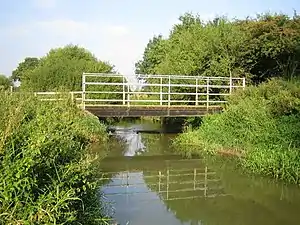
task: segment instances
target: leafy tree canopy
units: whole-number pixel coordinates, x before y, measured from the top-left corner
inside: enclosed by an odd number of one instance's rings
[[[9,79],[9,78],[4,75],[0,74],[0,91],[4,91],[8,90],[11,85],[11,83]]]
[[[182,74],[189,75],[222,76],[251,77],[253,82],[261,82],[275,76],[294,76],[299,71],[300,49],[300,17],[296,14],[291,18],[283,14],[266,14],[258,15],[255,19],[247,18],[243,20],[230,20],[225,17],[219,17],[207,22],[202,21],[200,16],[187,13],[179,18],[180,23],[173,26],[169,36],[164,39],[160,36],[151,39],[145,49],[143,57],[136,65],[136,71],[148,74]]]
[[[17,79],[21,80],[24,76],[27,73],[31,71],[37,67],[39,63],[39,59],[35,57],[27,57],[20,63],[19,63],[18,67],[12,73],[11,79],[13,80],[17,80]]]
[[[38,66],[33,70],[27,73],[23,78],[21,87],[24,89],[36,91],[54,91],[60,89],[70,90],[74,91],[82,89],[82,72],[108,73],[113,72],[113,66],[106,62],[101,61],[96,58],[92,53],[85,49],[81,47],[74,45],[68,45],[61,48],[51,49],[49,53],[45,57],[41,58]]]

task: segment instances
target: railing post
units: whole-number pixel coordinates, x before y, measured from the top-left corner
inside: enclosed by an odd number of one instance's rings
[[[160,195],[161,187],[161,179],[162,175],[161,177],[161,171],[159,171],[159,190],[158,191]]]
[[[171,99],[170,97],[171,89],[171,80],[170,82],[171,78],[169,74],[168,79],[168,107],[170,107],[170,103]]]
[[[123,75],[123,105],[125,105],[126,94],[125,91],[125,78]]]
[[[198,78],[196,78],[196,98],[195,102],[196,100],[195,105],[198,105]]]
[[[167,197],[166,195],[167,199],[168,201],[169,191],[169,169],[167,169]]]
[[[207,78],[207,83],[206,87],[207,91],[206,96],[207,97],[206,102],[206,106],[208,110],[209,106],[209,78]]]
[[[246,85],[246,81],[244,77],[243,79],[243,89],[245,89]]]
[[[230,75],[230,95],[232,92],[232,77]]]
[[[82,106],[84,110],[85,108],[85,104],[86,92],[85,94],[86,90],[85,84],[86,82],[86,77],[85,73],[83,73],[82,78]]]
[[[71,97],[71,101],[74,102],[74,93],[72,92],[70,92]]]
[[[163,96],[162,93],[162,76],[160,79],[160,105],[162,105]]]
[[[130,88],[128,83],[127,85],[127,105],[129,108],[130,104]]]
[[[206,198],[207,194],[207,171],[208,173],[207,169],[207,165],[205,168],[205,175],[204,188],[204,195]]]
[[[196,168],[194,168],[194,190],[196,190],[196,177],[197,171],[196,173]]]

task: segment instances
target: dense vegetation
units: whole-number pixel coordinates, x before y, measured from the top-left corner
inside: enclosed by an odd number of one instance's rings
[[[268,14],[260,15],[253,19],[248,18],[244,20],[229,20],[224,17],[217,18],[208,22],[203,22],[199,16],[190,14],[185,14],[179,18],[179,23],[173,26],[168,37],[164,38],[160,35],[154,37],[149,42],[144,51],[143,59],[136,63],[136,72],[147,74],[176,74],[208,76],[222,76],[245,77],[249,78],[254,82],[261,82],[273,77],[285,75],[294,75],[299,67],[297,64],[300,58],[300,49],[299,45],[300,35],[300,16],[295,14],[293,18],[280,14],[276,14],[272,15]]]
[[[181,135],[174,143],[180,151],[186,154],[201,154],[205,152],[223,152],[240,156],[240,162],[247,169],[295,183],[300,183],[299,165],[300,153],[300,135],[299,112],[300,96],[299,67],[300,53],[300,16],[295,13],[293,17],[281,14],[267,14],[259,15],[255,18],[248,18],[241,20],[229,20],[223,16],[204,23],[198,15],[186,14],[179,18],[179,23],[174,25],[167,39],[159,35],[151,39],[145,49],[143,59],[136,64],[136,72],[150,74],[176,74],[208,76],[246,77],[249,88],[244,92],[237,92],[230,98],[224,113],[205,117],[203,121],[196,118],[187,120],[194,128],[198,123],[199,128]],[[180,98],[188,100],[187,97],[179,96]]]
[[[87,72],[108,73],[113,71],[113,66],[105,62],[98,60],[92,53],[85,49],[77,46],[69,45],[62,48],[51,49],[47,55],[39,59],[28,59],[20,63],[18,67],[13,73],[13,75],[20,78],[22,82],[22,90],[45,91],[69,90],[78,91],[82,89],[82,73]]]
[[[8,95],[2,93],[0,99],[0,189],[0,224],[99,224],[103,222],[100,203],[96,198],[98,183],[97,171],[93,162],[96,158],[88,150],[91,142],[106,142],[104,125],[99,124],[98,119],[80,110],[71,101],[57,102],[42,102],[24,93]]]
[[[1,75],[0,73],[0,91],[5,91],[9,90],[9,89],[11,85],[10,79],[4,75]]]
[[[238,92],[231,96],[225,111],[217,115],[212,115],[205,117],[203,123],[200,128],[183,134],[179,136],[175,143],[178,148],[186,154],[202,154],[203,152],[232,154],[239,156],[241,165],[249,170],[289,181],[293,183],[300,183],[300,176],[299,172],[300,162],[300,82],[296,80],[285,81],[278,79],[273,79],[268,82],[263,84],[258,87],[249,87],[243,92]]]
[[[180,135],[174,145],[185,154],[194,154],[223,152],[238,155],[242,166],[251,170],[295,183],[300,183],[300,131],[300,83],[298,78],[300,54],[300,17],[295,14],[293,18],[279,14],[258,16],[256,19],[232,20],[217,18],[206,23],[198,16],[186,14],[179,18],[180,23],[173,26],[169,36],[165,38],[159,35],[150,40],[145,49],[143,59],[136,63],[136,72],[146,74],[182,74],[186,75],[247,77],[248,85],[260,85],[247,88],[245,92],[237,92],[231,97],[224,113],[205,117],[204,122],[195,117],[187,122],[195,125],[203,124],[197,129]],[[22,91],[72,91],[81,90],[82,72],[115,73],[113,66],[96,58],[91,52],[77,46],[68,45],[62,48],[52,49],[47,55],[41,58],[27,57],[12,74],[12,79],[20,79],[22,83],[20,92],[12,95],[1,93],[0,104],[0,174],[0,224],[94,224],[101,223],[101,206],[99,201],[92,199],[96,196],[97,176],[92,157],[88,150],[92,141],[105,142],[104,127],[93,117],[82,112],[69,101],[57,102],[41,102],[31,95],[27,95]],[[9,90],[10,80],[0,75],[0,90]],[[102,86],[98,91],[118,91],[116,86]],[[115,93],[109,93],[110,98],[123,98]],[[186,96],[177,96],[182,100],[187,100]],[[186,89],[178,88],[177,91],[186,92]]]
[[[136,63],[136,73],[155,74],[176,74],[196,76],[229,77],[247,77],[247,84],[258,84],[270,78],[279,76],[283,77],[294,76],[299,71],[300,49],[299,45],[300,35],[300,17],[296,14],[291,18],[285,15],[279,14],[264,14],[252,19],[248,18],[243,20],[230,20],[224,17],[215,18],[214,20],[206,22],[202,21],[200,16],[191,14],[185,14],[179,18],[179,23],[174,25],[170,32],[169,36],[165,38],[161,35],[155,36],[151,39],[145,49],[143,57],[140,61]],[[177,100],[193,100],[189,95],[178,95]],[[173,91],[183,92],[195,92],[185,88],[178,87]]]

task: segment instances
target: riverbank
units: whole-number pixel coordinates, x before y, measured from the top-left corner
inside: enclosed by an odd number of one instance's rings
[[[71,101],[49,102],[43,102],[23,93],[15,93],[11,95],[0,94],[0,171],[1,175],[0,180],[0,224],[100,224],[104,221],[100,203],[97,198],[99,183],[99,173],[94,162],[98,157],[89,151],[91,144],[101,144],[107,141],[105,126],[99,123],[97,118],[84,112],[76,107]]]
[[[273,79],[256,87],[249,87],[244,91],[239,91],[231,96],[224,112],[220,114],[211,115],[204,118],[202,125],[198,128],[193,130],[189,130],[183,134],[179,135],[174,142],[177,150],[181,153],[188,156],[195,154],[198,155],[207,154],[216,154],[220,153],[238,156],[239,164],[248,171],[269,176],[292,183],[300,183],[300,118],[300,80],[291,80]]]

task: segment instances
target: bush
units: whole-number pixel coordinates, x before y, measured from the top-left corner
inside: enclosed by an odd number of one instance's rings
[[[0,224],[74,224],[100,224],[101,220],[97,223],[94,216],[101,217],[100,204],[94,207],[86,207],[87,201],[95,197],[97,186],[93,161],[95,157],[88,153],[88,146],[93,141],[106,141],[104,125],[99,124],[98,119],[86,114],[68,101],[59,102],[42,102],[23,93],[11,95],[1,95],[0,104],[0,135],[1,139],[0,144],[0,187]]]
[[[174,144],[182,151],[186,154],[201,154],[203,151],[213,153],[219,152],[238,155],[241,156],[241,164],[252,171],[257,172],[296,183],[300,183],[299,162],[300,154],[299,150],[300,146],[300,82],[295,80],[286,81],[279,79],[273,79],[256,87],[249,87],[243,92],[239,91],[230,97],[227,107],[222,114],[211,115],[205,117],[203,123],[198,129],[182,134],[176,139]]]

